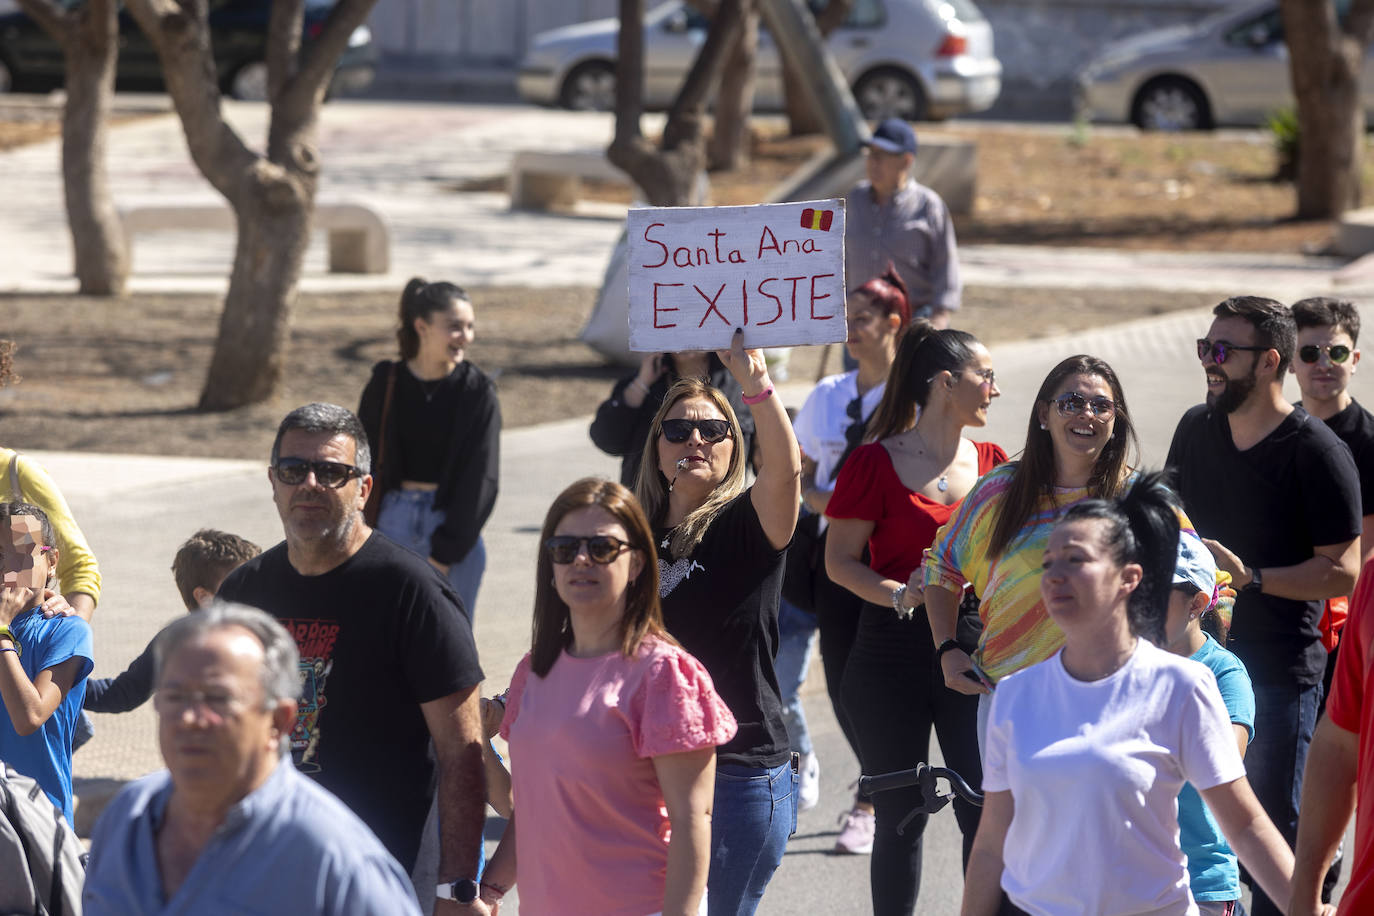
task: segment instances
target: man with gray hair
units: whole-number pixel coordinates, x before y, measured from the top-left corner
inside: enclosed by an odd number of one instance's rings
[[[482,678],[469,621],[453,588],[427,561],[367,526],[361,513],[372,485],[368,440],[357,416],[341,406],[315,403],[291,411],[279,425],[268,474],[286,540],[239,567],[220,585],[219,596],[266,610],[287,628],[297,644],[303,693],[289,738],[296,766],[348,805],[410,874],[422,912],[486,913],[476,882],[486,797],[478,687]],[[429,816],[437,796],[437,827]]]
[[[257,911],[310,914],[418,914],[408,876],[372,833],[343,803],[298,773],[285,757],[300,695],[297,651],[291,635],[268,614],[252,608],[219,602],[200,613],[180,618],[163,629],[153,645],[160,748],[168,769],[133,782],[118,795],[95,826],[82,906],[88,916],[104,914]]]

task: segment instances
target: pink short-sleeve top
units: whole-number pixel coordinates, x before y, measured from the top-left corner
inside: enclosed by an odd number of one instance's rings
[[[513,675],[500,735],[510,743],[513,800],[519,816],[516,843],[521,912],[641,916],[662,911],[671,824],[652,760],[654,756],[719,746],[735,735],[736,723],[701,663],[679,646],[648,636],[632,659],[618,652],[587,659],[562,653],[544,678],[532,674],[527,654]]]

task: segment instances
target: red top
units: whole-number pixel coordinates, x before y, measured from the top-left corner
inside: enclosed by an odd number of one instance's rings
[[[874,522],[875,526],[868,542],[871,568],[885,577],[904,582],[921,563],[925,549],[931,545],[938,530],[958,508],[959,502],[944,505],[906,487],[899,478],[887,449],[878,442],[858,447],[843,465],[826,510],[827,517],[861,519]],[[1005,450],[993,443],[975,442],[980,476],[1007,460]]]
[[[1374,743],[1374,680],[1369,667],[1374,656],[1374,560],[1362,570],[1349,606],[1350,615],[1342,637],[1327,712],[1332,724],[1359,735],[1357,774],[1357,796],[1354,863],[1368,862],[1374,843]],[[1339,913],[1344,916],[1371,912],[1374,905],[1374,873],[1367,869],[1355,869],[1339,903]]]

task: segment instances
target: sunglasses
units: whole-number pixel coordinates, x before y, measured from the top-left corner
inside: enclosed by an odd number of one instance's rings
[[[303,484],[312,471],[319,486],[336,489],[341,487],[354,477],[363,477],[362,473],[354,466],[342,463],[327,461],[314,461],[298,458],[279,458],[273,469],[278,480],[285,485],[292,486]]]
[[[1103,421],[1110,420],[1116,412],[1116,405],[1114,401],[1106,397],[1098,396],[1088,398],[1076,392],[1068,392],[1053,400],[1061,417],[1067,418],[1079,415],[1086,410],[1095,418]]]
[[[1196,340],[1198,359],[1205,360],[1210,356],[1216,365],[1224,364],[1232,351],[1265,352],[1271,347],[1237,345],[1221,340],[1214,342],[1206,338],[1200,338]]]
[[[1333,364],[1342,364],[1350,357],[1352,350],[1349,346],[1338,344],[1322,347],[1315,345],[1309,345],[1299,348],[1298,355],[1302,362],[1308,364],[1314,364],[1318,362],[1322,353],[1325,352]]]
[[[586,545],[587,555],[595,564],[606,565],[612,563],[625,549],[634,549],[630,544],[612,536],[577,536],[566,535],[549,537],[544,543],[553,563],[561,565],[572,564],[580,553],[582,545]]]
[[[669,419],[661,421],[662,434],[670,443],[679,444],[687,441],[693,429],[698,431],[703,441],[710,443],[717,443],[730,436],[730,426],[727,420],[719,419],[693,420],[680,419]]]

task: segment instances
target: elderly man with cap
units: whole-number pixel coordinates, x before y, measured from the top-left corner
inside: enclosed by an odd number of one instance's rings
[[[938,329],[949,326],[949,313],[959,307],[961,291],[954,230],[946,204],[935,191],[916,182],[911,175],[918,143],[913,129],[900,118],[890,118],[880,123],[865,143],[867,180],[859,183],[846,197],[846,281],[852,289],[883,273],[889,261],[895,265],[906,286],[913,317],[927,317]]]
[[[298,653],[293,637],[265,611],[220,602],[199,613],[180,618],[162,630],[153,647],[160,748],[168,769],[129,784],[103,814],[94,831],[83,900],[85,914],[274,912],[278,913],[418,916],[419,910],[407,875],[364,823],[339,800],[295,769],[287,752],[288,737],[295,724],[301,688]]]

